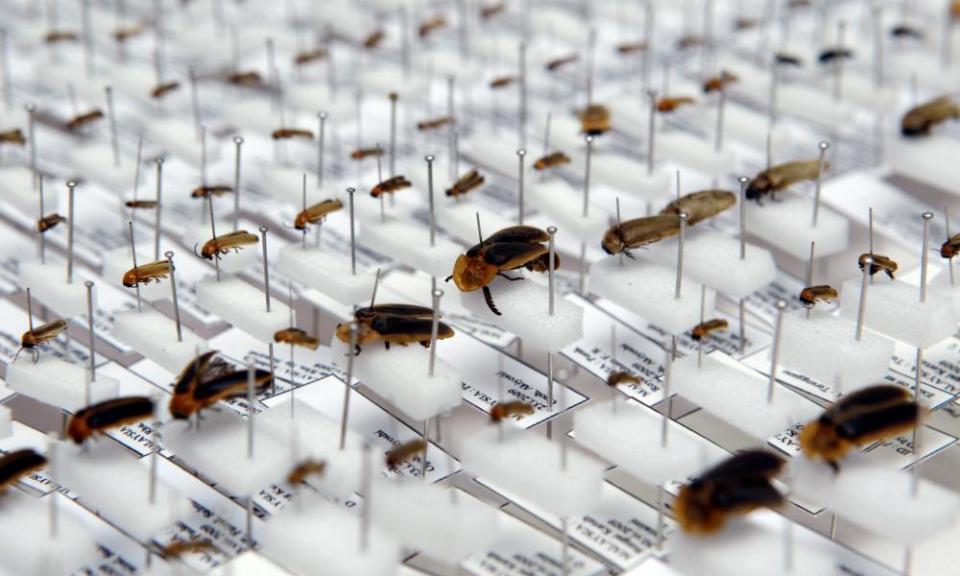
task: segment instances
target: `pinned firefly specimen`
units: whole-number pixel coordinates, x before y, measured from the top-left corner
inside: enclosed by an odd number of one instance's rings
[[[443,28],[447,25],[445,16],[441,15],[437,15],[421,23],[418,29],[418,36],[421,38],[425,38],[434,32]]]
[[[950,5],[949,12],[950,17],[951,21],[955,22],[960,21],[960,0],[953,0]]]
[[[383,150],[379,147],[374,148],[363,148],[354,150],[351,154],[351,159],[356,160],[363,160],[369,157],[378,157],[383,155]]]
[[[642,383],[641,379],[637,376],[628,372],[622,371],[617,371],[615,372],[611,372],[608,377],[606,382],[609,387],[614,388],[622,384],[630,383],[638,385]]]
[[[616,48],[617,53],[623,56],[645,51],[647,48],[647,42],[639,41],[637,42],[630,42],[618,44]]]
[[[606,231],[601,242],[601,246],[606,253],[613,255],[622,253],[626,256],[633,258],[630,250],[648,245],[679,234],[680,228],[679,218],[672,214],[660,214],[660,215],[638,218],[615,224]]]
[[[153,99],[160,99],[164,97],[168,94],[179,89],[181,83],[174,81],[171,81],[159,84],[152,89],[150,94]]]
[[[838,463],[850,450],[872,442],[899,435],[915,427],[919,421],[921,410],[907,389],[895,385],[881,384],[862,389],[843,397],[816,420],[805,425],[799,438],[802,449],[807,458],[825,460],[836,472],[840,469]]]
[[[705,321],[697,325],[692,329],[691,336],[694,341],[700,342],[706,339],[712,334],[716,332],[726,331],[729,327],[728,321],[721,318],[714,318]]]
[[[812,308],[819,302],[835,302],[839,297],[838,291],[834,288],[828,285],[816,285],[803,288],[799,294],[799,298],[802,303],[808,307]]]
[[[198,356],[187,364],[181,372],[174,386],[173,393],[169,406],[171,412],[188,413],[193,405],[193,391],[203,383],[224,375],[234,372],[234,367],[216,355],[219,353],[213,349]]]
[[[518,76],[509,75],[505,76],[498,77],[489,82],[489,87],[492,89],[499,89],[507,87],[513,84],[518,80]]]
[[[137,36],[145,30],[145,26],[142,24],[136,24],[131,26],[116,29],[112,35],[115,41],[120,44],[124,43],[128,40]]]
[[[295,486],[304,482],[307,477],[314,475],[321,475],[325,471],[326,463],[321,460],[308,459],[300,463],[291,470],[287,477],[287,483]]]
[[[310,206],[298,213],[295,219],[294,228],[298,230],[305,230],[308,225],[314,225],[320,223],[331,213],[343,208],[342,200],[337,199],[327,199]]]
[[[421,121],[417,123],[417,129],[422,132],[437,129],[449,125],[454,124],[456,120],[451,116],[442,116],[437,118]]]
[[[197,246],[195,245],[194,250],[195,254],[207,260],[219,259],[231,250],[238,252],[241,248],[259,243],[259,236],[250,233],[244,230],[240,230],[213,238],[205,243],[198,254],[196,250]]]
[[[724,70],[720,75],[711,77],[704,81],[702,87],[704,93],[709,93],[713,92],[724,91],[729,83],[730,84],[739,81],[738,76]]]
[[[221,400],[227,400],[246,396],[248,392],[248,382],[249,372],[246,368],[228,372],[205,381],[197,382],[193,390],[183,394],[175,393],[171,400],[169,409],[172,416],[176,419],[186,419]],[[259,394],[268,390],[272,383],[273,377],[269,371],[254,369],[254,387],[255,393]]]
[[[459,200],[459,197],[464,195],[478,188],[485,183],[485,179],[476,169],[472,169],[461,177],[449,188],[445,192],[446,196],[455,198]]]
[[[112,399],[88,406],[75,413],[69,421],[67,429],[67,436],[77,444],[81,444],[98,432],[102,434],[105,430],[144,420],[154,414],[154,401],[144,396],[131,396]]]
[[[52,30],[43,37],[46,44],[55,44],[63,42],[74,42],[78,40],[78,36],[75,32],[63,30]]]
[[[539,228],[528,226],[512,226],[504,229],[475,245],[457,258],[452,275],[447,280],[453,279],[458,288],[464,292],[468,292],[482,289],[486,303],[490,310],[498,316],[502,315],[495,305],[488,285],[499,275],[512,281],[521,279],[508,276],[504,272],[525,268],[534,272],[548,272],[550,264],[549,259],[549,248],[543,244],[549,240],[549,235]],[[553,264],[555,269],[559,267],[559,257],[555,257]]]
[[[393,344],[406,345],[413,343],[419,343],[425,347],[429,347],[431,342],[433,310],[426,307],[402,304],[383,304],[357,309],[354,316],[357,324],[355,355],[360,353],[360,346],[382,341],[387,349]],[[335,332],[338,339],[346,343],[351,343],[349,324],[339,324]],[[454,337],[454,330],[447,324],[438,322],[437,340]]]
[[[304,66],[328,57],[328,52],[324,47],[319,47],[314,49],[298,52],[294,57],[294,64],[297,66]]]
[[[402,175],[398,175],[383,181],[377,184],[371,189],[370,194],[372,197],[377,198],[385,194],[392,194],[400,190],[412,187],[412,183],[403,176]]]
[[[754,28],[758,25],[758,21],[755,19],[747,17],[737,17],[734,21],[734,29],[737,31],[742,31],[749,30]]]
[[[510,401],[506,402],[500,402],[494,405],[490,412],[491,421],[496,422],[500,422],[508,418],[534,414],[534,408],[531,404],[521,401]]]
[[[818,58],[819,63],[824,65],[837,63],[843,60],[853,59],[853,51],[850,49],[839,47],[825,49],[819,53]]]
[[[12,129],[0,132],[0,143],[5,144],[10,144],[23,146],[26,142],[25,136],[19,128]]]
[[[676,44],[676,48],[681,51],[704,45],[704,40],[702,36],[692,34],[688,34],[681,37]]]
[[[311,336],[301,329],[293,327],[278,331],[274,335],[274,342],[307,348],[311,350],[317,350],[320,343],[318,338]]]
[[[736,194],[727,190],[710,189],[687,194],[678,199],[671,202],[661,210],[660,214],[670,214],[678,217],[681,212],[688,214],[688,225],[692,226],[702,221],[715,216],[733,206],[736,202]]]
[[[579,119],[581,123],[581,132],[588,135],[595,136],[601,135],[607,132],[611,129],[611,116],[610,112],[605,106],[597,104],[591,104],[578,113]]]
[[[760,205],[762,197],[770,193],[772,199],[774,193],[799,182],[816,179],[819,175],[819,160],[789,162],[775,166],[761,172],[749,182],[745,194],[747,200],[755,200]],[[830,170],[829,162],[824,162],[824,170]]]
[[[770,482],[783,468],[785,461],[777,455],[760,450],[752,450],[735,455],[703,473],[700,477],[681,487],[674,504],[674,509],[678,523],[685,532],[697,534],[711,534],[722,528],[729,516],[743,515],[760,508],[777,506],[783,503],[783,497]]]
[[[25,349],[32,353],[34,363],[38,362],[39,354],[38,346],[51,341],[67,330],[68,325],[65,319],[57,319],[25,332],[21,335],[21,345],[14,357],[15,361],[21,351]]]
[[[534,163],[534,169],[538,171],[542,171],[549,168],[553,168],[568,164],[572,161],[565,153],[557,151],[546,155],[538,159]]]
[[[506,4],[503,2],[495,2],[497,3],[487,4],[480,7],[480,15],[483,20],[488,20],[496,15],[506,11]]]
[[[555,72],[568,65],[577,61],[579,56],[576,54],[572,54],[567,56],[561,57],[551,60],[546,63],[545,67],[548,72]]]
[[[423,440],[417,439],[401,444],[385,453],[385,461],[388,468],[395,469],[401,464],[410,460],[421,453],[425,455],[427,446]]]
[[[797,67],[803,67],[803,61],[800,57],[790,53],[782,52],[776,52],[774,58],[776,64]]]
[[[670,113],[685,105],[692,105],[697,101],[691,97],[665,97],[657,100],[656,103],[656,108],[659,113]]]
[[[230,84],[242,87],[254,87],[262,85],[264,82],[262,77],[257,71],[247,71],[245,72],[235,72],[228,75],[226,80]]]
[[[946,259],[953,259],[960,251],[960,234],[956,234],[950,238],[941,245],[940,256]]]
[[[923,32],[918,29],[905,24],[900,24],[893,27],[890,32],[892,37],[897,38],[908,38],[916,40],[922,40],[925,36]]]
[[[171,271],[171,263],[167,260],[161,260],[132,268],[125,273],[122,278],[122,283],[124,287],[133,288],[141,284],[148,284],[151,282],[159,282],[160,279],[168,277]]]
[[[901,133],[908,137],[917,137],[929,135],[934,126],[950,119],[960,119],[960,107],[948,96],[943,96],[913,108],[906,113],[901,122]]]
[[[287,140],[296,138],[310,140],[314,139],[314,134],[311,130],[292,128],[280,128],[272,132],[271,136],[273,140]]]
[[[372,50],[377,48],[385,38],[386,34],[384,30],[380,29],[374,31],[364,38],[361,43],[362,47],[369,50]]]
[[[864,269],[866,258],[872,258],[872,263],[870,266],[869,275],[873,276],[881,271],[885,272],[892,281],[898,268],[897,263],[888,257],[880,255],[865,253],[858,258],[858,265],[861,271]]]
[[[157,207],[157,202],[152,200],[131,200],[125,202],[125,207],[133,209],[153,209]]]
[[[201,538],[195,537],[188,540],[174,540],[162,549],[161,555],[164,559],[169,560],[180,558],[189,553],[198,553],[211,551],[215,548],[212,542],[209,538]]]
[[[67,121],[66,126],[67,130],[72,131],[70,132],[76,131],[98,120],[102,119],[104,115],[102,111],[98,109],[91,110],[92,111],[77,115]]]
[[[45,456],[29,448],[26,448],[7,452],[0,457],[0,490],[3,490],[15,483],[21,478],[42,468],[47,465],[47,460]]]
[[[206,185],[195,188],[191,193],[191,198],[206,198],[210,196],[217,197],[233,192],[233,187],[226,185]]]
[[[66,217],[62,216],[57,213],[51,213],[53,214],[46,215],[37,220],[37,229],[40,233],[44,233],[54,228],[59,224],[67,221]]]

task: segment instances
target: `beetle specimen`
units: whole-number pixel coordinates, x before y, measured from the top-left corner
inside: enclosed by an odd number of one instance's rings
[[[386,465],[392,470],[401,464],[413,458],[420,453],[425,453],[427,447],[423,440],[418,439],[407,442],[396,447],[386,452],[385,457]]]
[[[950,5],[949,11],[951,20],[955,21],[960,20],[960,0],[953,0]]]
[[[354,150],[351,154],[351,159],[356,160],[361,160],[365,159],[369,157],[377,157],[383,155],[383,150],[379,147],[374,148],[363,148]]]
[[[384,30],[380,29],[381,30],[376,30],[371,33],[363,39],[362,44],[363,48],[368,49],[374,49],[378,47],[386,35]]]
[[[226,185],[204,185],[194,189],[191,193],[191,198],[204,198],[211,196],[218,197],[228,193],[233,192],[233,187]]]
[[[23,146],[26,142],[24,134],[18,127],[7,131],[0,132],[0,143],[19,145]]]
[[[370,307],[360,308],[355,313],[355,319],[358,325],[355,354],[359,354],[360,346],[380,341],[384,342],[385,348],[389,349],[391,343],[405,345],[412,343],[419,343],[425,347],[429,347],[431,341],[433,310],[425,307],[401,304],[383,304]],[[339,324],[336,329],[336,337],[347,344],[351,342],[349,326],[345,324]],[[454,330],[448,325],[442,322],[438,322],[437,340],[449,338],[454,335]]]
[[[132,38],[142,33],[145,29],[144,24],[137,24],[123,28],[119,28],[114,31],[112,35],[114,39],[117,43],[123,43]]]
[[[54,339],[66,330],[68,326],[66,320],[62,319],[57,319],[27,331],[22,334],[21,339],[21,347],[15,355],[14,359],[16,359],[20,352],[25,349],[31,351],[34,363],[36,363],[39,357],[39,351],[37,347]]]
[[[237,231],[213,238],[204,244],[199,254],[197,254],[195,245],[194,252],[199,256],[208,260],[218,259],[223,255],[228,253],[231,249],[238,252],[243,247],[259,243],[259,237],[244,230]]]
[[[287,476],[287,483],[293,485],[301,484],[308,477],[312,475],[320,475],[324,472],[326,465],[324,461],[318,460],[308,459],[295,466]]]
[[[742,31],[752,29],[756,27],[758,23],[756,19],[751,18],[747,17],[737,17],[734,21],[734,29],[737,31]]]
[[[263,78],[257,71],[248,71],[246,72],[236,72],[232,73],[227,76],[227,82],[236,86],[249,87],[259,86],[263,84]]]
[[[171,82],[160,83],[151,90],[151,97],[155,99],[159,99],[176,90],[180,88],[180,83],[175,81],[169,81]]]
[[[305,331],[297,328],[293,327],[278,331],[274,335],[274,342],[288,344],[307,348],[311,350],[317,350],[319,346],[319,339],[308,335]]]
[[[420,38],[425,38],[434,32],[446,26],[447,22],[443,15],[437,15],[421,23],[418,29],[418,34]]]
[[[787,65],[797,67],[802,67],[803,63],[802,58],[792,54],[784,52],[776,52],[774,57],[777,65]]]
[[[214,549],[212,541],[208,538],[201,538],[195,537],[188,540],[174,540],[162,549],[161,557],[168,560],[179,558],[188,553],[194,553],[205,552]]]
[[[421,121],[416,124],[419,131],[426,131],[436,129],[456,122],[452,116],[441,116],[441,117],[433,119]]]
[[[171,400],[169,409],[172,416],[177,419],[186,419],[221,400],[225,400],[247,396],[249,370],[243,369],[228,372],[205,381],[197,382],[192,391],[182,394],[175,394]],[[254,388],[256,395],[266,391],[271,385],[273,378],[269,371],[254,369]]]
[[[500,312],[495,305],[488,285],[499,275],[511,280],[520,280],[502,273],[523,268],[536,272],[547,272],[549,268],[549,249],[543,243],[549,241],[549,235],[541,229],[529,226],[512,226],[504,229],[475,245],[457,258],[452,275],[447,280],[453,279],[459,290],[466,292],[482,289],[486,303],[493,313],[500,316]],[[554,261],[554,269],[559,268],[559,256]]]
[[[503,1],[491,4],[481,6],[480,10],[480,14],[481,18],[485,20],[489,19],[498,14],[506,10],[506,5]]]
[[[765,194],[770,194],[772,199],[774,193],[796,183],[807,180],[815,180],[819,174],[819,161],[815,160],[790,162],[774,166],[761,172],[749,182],[745,194],[747,200],[755,200],[761,205],[761,199]],[[830,169],[830,163],[825,161],[823,167],[825,171]]]
[[[674,508],[677,520],[683,530],[688,533],[707,534],[715,532],[723,526],[728,516],[746,514],[758,508],[781,505],[784,497],[773,487],[771,481],[783,468],[785,461],[777,455],[760,450],[751,450],[733,456],[705,472],[698,478],[681,488],[675,501]]]
[[[294,57],[294,64],[297,66],[303,66],[319,60],[327,58],[328,52],[325,48],[319,47],[314,49],[298,52]]]
[[[662,214],[654,216],[637,218],[613,225],[604,234],[601,244],[604,251],[611,255],[622,253],[627,256],[632,258],[630,250],[650,244],[679,234],[680,226],[679,220],[674,214]]]
[[[951,259],[957,255],[958,251],[960,251],[960,234],[956,234],[943,243],[940,250],[941,256],[946,259]]]
[[[472,169],[456,181],[451,187],[446,190],[446,196],[458,198],[472,191],[484,184],[485,179],[476,169]]]
[[[901,124],[901,132],[904,136],[911,137],[925,136],[930,133],[933,127],[949,119],[960,119],[960,107],[949,96],[943,96],[913,108],[904,115]]]
[[[557,151],[549,154],[538,159],[534,162],[534,169],[540,171],[550,168],[558,167],[559,166],[569,164],[571,160],[565,153]]]
[[[634,42],[622,43],[617,45],[616,49],[619,54],[623,55],[627,55],[643,51],[647,49],[647,43],[640,41],[638,42]]]
[[[507,402],[499,402],[492,407],[490,413],[491,420],[494,422],[500,422],[513,416],[530,415],[534,414],[534,407],[528,403],[520,401],[509,401]]]
[[[818,61],[822,64],[829,64],[852,58],[853,54],[852,50],[845,48],[829,48],[821,51],[818,57]]]
[[[704,41],[701,36],[692,34],[682,36],[677,42],[676,47],[680,51],[703,45]]]
[[[725,90],[727,85],[739,81],[738,77],[734,74],[730,73],[726,71],[722,71],[720,75],[711,77],[704,81],[702,87],[704,93],[708,93]]]
[[[892,281],[898,268],[897,263],[888,257],[880,255],[865,253],[858,258],[858,265],[861,271],[865,267],[865,258],[871,257],[873,261],[870,267],[869,273],[871,277],[881,271],[885,272]]]
[[[496,78],[489,83],[489,87],[492,89],[498,89],[506,87],[511,85],[519,79],[515,76],[509,75],[507,76],[503,76]]]
[[[61,42],[73,42],[78,40],[77,34],[71,31],[59,30],[55,30],[47,33],[44,37],[45,44],[53,44]]]
[[[799,294],[799,298],[801,302],[810,307],[815,306],[817,302],[829,302],[836,301],[839,297],[838,291],[834,288],[828,285],[817,285],[803,288]]]
[[[603,134],[611,129],[611,115],[609,111],[605,106],[597,104],[592,104],[581,110],[578,115],[581,123],[581,131],[585,134],[595,136]]]
[[[687,194],[678,199],[671,202],[661,210],[659,214],[671,214],[677,216],[683,211],[688,215],[687,223],[691,226],[716,215],[733,206],[736,202],[736,194],[727,190],[710,189]]]
[[[45,456],[29,448],[26,448],[7,452],[0,457],[0,491],[18,481],[22,477],[46,466],[47,460]]]
[[[699,324],[692,329],[691,336],[693,340],[699,342],[705,339],[711,334],[715,332],[724,331],[728,329],[729,325],[727,320],[720,318],[715,318],[713,319],[707,320]]]
[[[567,56],[561,57],[548,61],[545,66],[546,70],[550,72],[554,72],[567,65],[577,61],[579,56],[576,54],[572,54]]]
[[[306,129],[288,128],[282,128],[273,131],[271,135],[273,140],[279,140],[299,138],[311,140],[315,137],[312,131]]]
[[[37,230],[42,234],[55,227],[60,223],[66,222],[66,217],[60,215],[56,213],[52,213],[37,220]]]
[[[610,373],[606,381],[608,386],[615,387],[621,384],[629,383],[638,384],[642,383],[640,378],[628,372],[620,371]]]
[[[141,284],[148,284],[151,282],[159,282],[160,279],[168,277],[171,271],[171,265],[167,259],[158,261],[138,266],[127,271],[122,278],[122,283],[124,287],[133,288]]]
[[[656,108],[658,112],[665,113],[673,112],[678,108],[684,105],[691,105],[695,103],[695,99],[691,97],[664,97],[666,98],[661,98],[656,101]]]
[[[329,214],[335,211],[342,209],[343,205],[341,200],[337,199],[327,199],[306,208],[297,214],[295,219],[294,226],[297,230],[304,230],[307,226],[319,223]]]
[[[202,383],[227,374],[234,372],[234,367],[216,355],[218,351],[210,350],[196,357],[183,369],[174,386],[173,395],[169,404],[171,413],[175,412],[189,415],[194,404],[193,395],[194,390]]]
[[[391,194],[403,189],[410,188],[413,184],[402,175],[398,175],[383,181],[375,185],[371,190],[370,195],[375,198],[377,198],[384,194]]]
[[[920,408],[907,389],[896,385],[882,384],[868,387],[844,396],[816,420],[805,425],[799,437],[802,450],[807,457],[826,461],[835,471],[839,470],[838,461],[852,449],[869,443],[898,435],[916,426],[920,416]]]
[[[891,36],[898,38],[909,38],[917,40],[922,40],[924,37],[923,31],[905,24],[895,25],[891,30]]]
[[[81,444],[96,433],[103,433],[104,430],[143,420],[151,416],[154,412],[154,401],[144,396],[130,396],[111,399],[88,406],[76,412],[70,419],[67,430],[67,434],[76,444]]]
[[[104,117],[103,111],[96,109],[92,110],[92,111],[75,116],[67,122],[66,127],[69,131],[75,131]]]
[[[150,200],[131,200],[125,202],[125,206],[132,209],[152,209],[157,207],[157,202]]]

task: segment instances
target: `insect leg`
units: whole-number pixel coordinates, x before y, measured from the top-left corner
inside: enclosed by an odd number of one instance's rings
[[[500,316],[502,315],[495,305],[492,296],[491,292],[488,286],[483,286],[482,290],[484,295],[484,298],[489,308],[495,315]]]
[[[37,364],[39,359],[40,353],[39,349],[35,347],[31,349],[31,352],[34,364]],[[67,358],[68,356],[69,358],[69,352],[70,354],[69,347],[66,351]]]
[[[13,357],[13,362],[17,362],[16,361],[20,353],[23,349],[22,345],[16,352],[14,358]]]
[[[504,273],[498,271],[497,275],[507,279],[507,280],[512,281],[517,281],[522,280],[525,278],[519,277],[513,277],[509,276]]]
[[[835,474],[839,474],[840,470],[840,467],[837,461],[833,460],[827,460],[827,464],[828,464]]]
[[[448,276],[445,280],[445,282],[449,282],[452,278],[453,276],[452,275]]]

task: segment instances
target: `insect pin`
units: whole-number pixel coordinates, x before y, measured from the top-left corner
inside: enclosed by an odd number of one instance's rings
[[[458,198],[478,188],[485,183],[485,179],[476,169],[472,169],[461,177],[449,188],[445,192],[446,196],[451,197]]]
[[[738,76],[724,70],[720,75],[714,76],[709,78],[703,82],[702,87],[704,93],[708,93],[726,90],[727,85],[739,81]]]
[[[858,261],[858,266],[860,270],[864,269],[866,258],[872,258],[869,273],[871,277],[881,271],[885,272],[892,281],[898,268],[897,263],[888,257],[875,254],[864,253],[859,256]]]
[[[869,443],[898,435],[913,428],[920,418],[921,410],[907,389],[896,385],[882,384],[862,389],[844,396],[828,409],[817,419],[805,425],[799,437],[801,447],[807,458],[824,460],[836,471],[840,470],[838,462],[851,450]]]
[[[98,109],[91,110],[92,111],[77,115],[68,120],[66,127],[70,132],[78,130],[89,124],[101,119],[104,117],[104,113]]]
[[[362,148],[354,150],[351,154],[351,159],[359,161],[359,160],[363,160],[369,157],[377,157],[383,155],[383,150],[379,146],[374,148]]]
[[[205,185],[195,188],[191,193],[191,198],[206,198],[210,196],[219,197],[231,192],[233,192],[233,187],[226,185]]]
[[[627,256],[633,258],[630,250],[648,245],[679,234],[680,226],[679,218],[672,214],[660,214],[655,216],[643,217],[634,219],[612,225],[605,233],[602,239],[601,246],[606,253],[613,255],[622,253]]]
[[[57,213],[51,213],[53,214],[46,215],[37,220],[37,229],[40,233],[44,233],[62,223],[67,221],[66,217],[62,216]]]
[[[557,151],[546,155],[538,159],[534,163],[534,169],[540,171],[565,165],[570,163],[570,158],[562,152]]]
[[[534,414],[534,407],[528,403],[520,401],[510,401],[506,402],[499,402],[493,406],[490,412],[490,417],[492,422],[500,422],[508,418]]]
[[[597,104],[590,104],[578,113],[579,118],[581,125],[581,132],[587,135],[597,136],[608,132],[611,128],[611,116],[610,112],[605,106]]]
[[[704,340],[712,334],[716,332],[725,331],[729,328],[729,324],[727,320],[720,318],[714,318],[705,321],[697,325],[692,329],[691,336],[693,340],[699,342]]]
[[[446,18],[442,15],[437,15],[421,23],[418,29],[418,36],[421,38],[425,38],[434,32],[443,28],[447,25]]]
[[[238,252],[241,248],[259,243],[259,236],[250,233],[244,230],[239,230],[234,232],[219,236],[205,242],[199,253],[196,252],[196,245],[194,249],[195,254],[207,260],[219,259],[223,255],[227,254],[231,250]]]
[[[385,194],[392,194],[400,190],[412,187],[412,183],[403,176],[401,175],[397,175],[378,183],[371,188],[370,195],[376,199]]]
[[[159,282],[160,279],[168,277],[171,271],[171,265],[167,259],[158,261],[138,266],[127,271],[122,278],[123,287],[132,288],[142,284],[148,284],[151,282]]]
[[[153,200],[130,200],[125,202],[125,207],[133,209],[153,209],[157,207],[157,202]]]
[[[736,202],[736,194],[730,191],[715,189],[710,189],[687,194],[671,202],[661,210],[659,214],[669,214],[678,217],[681,212],[687,213],[688,217],[687,224],[691,226],[716,215],[732,207]]]
[[[278,331],[274,335],[274,342],[279,343],[303,347],[312,350],[317,350],[320,343],[318,338],[311,336],[301,329],[293,327]]]
[[[67,329],[67,322],[63,319],[57,319],[25,332],[21,335],[21,347],[15,355],[14,359],[16,359],[20,352],[25,349],[31,351],[34,363],[36,363],[39,357],[39,353],[38,346],[53,340]]]
[[[280,128],[272,132],[271,136],[273,140],[285,140],[298,138],[301,139],[311,140],[314,138],[314,134],[311,130],[294,128]]]
[[[613,388],[626,383],[640,384],[642,383],[641,379],[637,376],[628,372],[622,371],[614,371],[616,372],[611,372],[607,378],[607,385]]]
[[[287,477],[287,483],[294,486],[298,485],[304,482],[306,478],[312,475],[322,475],[326,467],[325,461],[319,460],[309,459],[301,462],[292,469]]]
[[[697,534],[711,534],[722,528],[729,516],[746,514],[758,508],[777,506],[783,503],[783,497],[770,481],[783,469],[785,461],[775,454],[759,450],[752,450],[735,455],[708,470],[688,484],[682,486],[674,503],[674,509],[678,523],[685,532]]]
[[[12,129],[0,132],[0,143],[6,144],[21,145],[19,146],[25,145],[26,141],[24,134],[19,128]]]
[[[319,223],[329,214],[343,208],[343,204],[341,200],[337,199],[327,199],[310,206],[298,213],[295,219],[294,228],[298,230],[304,230],[309,225],[313,225]]]
[[[46,466],[47,460],[45,456],[29,448],[25,448],[7,452],[0,457],[0,492],[15,483],[21,478]]]
[[[495,305],[488,285],[499,275],[512,281],[521,279],[508,276],[504,272],[525,268],[535,272],[547,272],[549,268],[549,248],[543,244],[549,240],[548,233],[536,227],[526,226],[512,226],[504,229],[475,245],[457,258],[452,274],[447,280],[453,279],[458,288],[464,292],[468,292],[482,289],[487,306],[496,315],[502,315]],[[554,259],[554,269],[559,268],[559,256]]]
[[[685,105],[691,105],[696,102],[695,98],[682,96],[680,97],[667,97],[661,98],[656,101],[656,108],[659,113],[670,113]]]
[[[160,99],[164,97],[168,94],[179,89],[181,83],[174,81],[171,81],[163,83],[157,85],[152,89],[150,94],[153,99]]]
[[[426,445],[423,440],[417,439],[401,444],[386,452],[385,457],[386,466],[391,469],[395,469],[401,464],[410,460],[421,453],[425,454],[426,450]]]
[[[918,137],[928,135],[934,126],[950,119],[960,119],[960,106],[948,96],[942,96],[910,109],[903,117],[901,123],[901,133],[907,137]]]
[[[426,307],[402,304],[381,304],[371,307],[360,308],[354,313],[357,326],[355,355],[360,353],[360,346],[382,341],[387,349],[393,344],[406,345],[413,343],[419,343],[425,347],[429,347],[431,341],[433,310]],[[343,322],[336,327],[335,336],[344,343],[351,342],[349,324]],[[438,322],[437,340],[454,337],[454,330],[447,324]]]
[[[813,307],[819,302],[834,302],[839,298],[839,294],[836,289],[828,285],[816,285],[803,288],[799,294],[799,298],[802,303],[809,307]]]
[[[130,396],[107,400],[86,407],[78,411],[70,418],[67,429],[67,436],[77,444],[81,444],[97,433],[103,433],[106,429],[114,428],[149,418],[154,412],[154,401],[144,396]]]
[[[761,172],[750,181],[745,192],[746,199],[756,201],[761,205],[761,200],[764,195],[770,194],[772,199],[774,193],[784,189],[796,183],[809,180],[815,180],[819,174],[819,160],[789,162],[775,166]],[[830,164],[826,160],[823,165],[824,170],[830,170]]]
[[[230,371],[209,379],[196,382],[192,390],[183,394],[175,393],[171,400],[169,409],[172,417],[176,419],[186,419],[221,400],[227,400],[247,396],[249,370],[243,369]],[[270,388],[273,378],[269,371],[257,369],[254,372],[254,389],[257,394],[263,393]]]
[[[453,116],[442,116],[437,118],[421,121],[417,123],[417,129],[422,132],[437,129],[455,123]]]

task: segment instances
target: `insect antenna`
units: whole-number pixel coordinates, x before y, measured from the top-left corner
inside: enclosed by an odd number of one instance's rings
[[[480,246],[481,245],[483,244],[483,240],[481,226],[480,221],[479,212],[475,212],[476,218],[477,228]]]
[[[492,294],[488,286],[483,286],[482,290],[483,292],[485,301],[490,309],[495,315],[500,316],[502,315],[500,311],[496,307],[492,297]]]
[[[193,249],[194,253],[197,257],[202,258],[201,253],[200,255],[197,251],[197,247],[199,246],[199,243],[195,243],[195,245]]]

